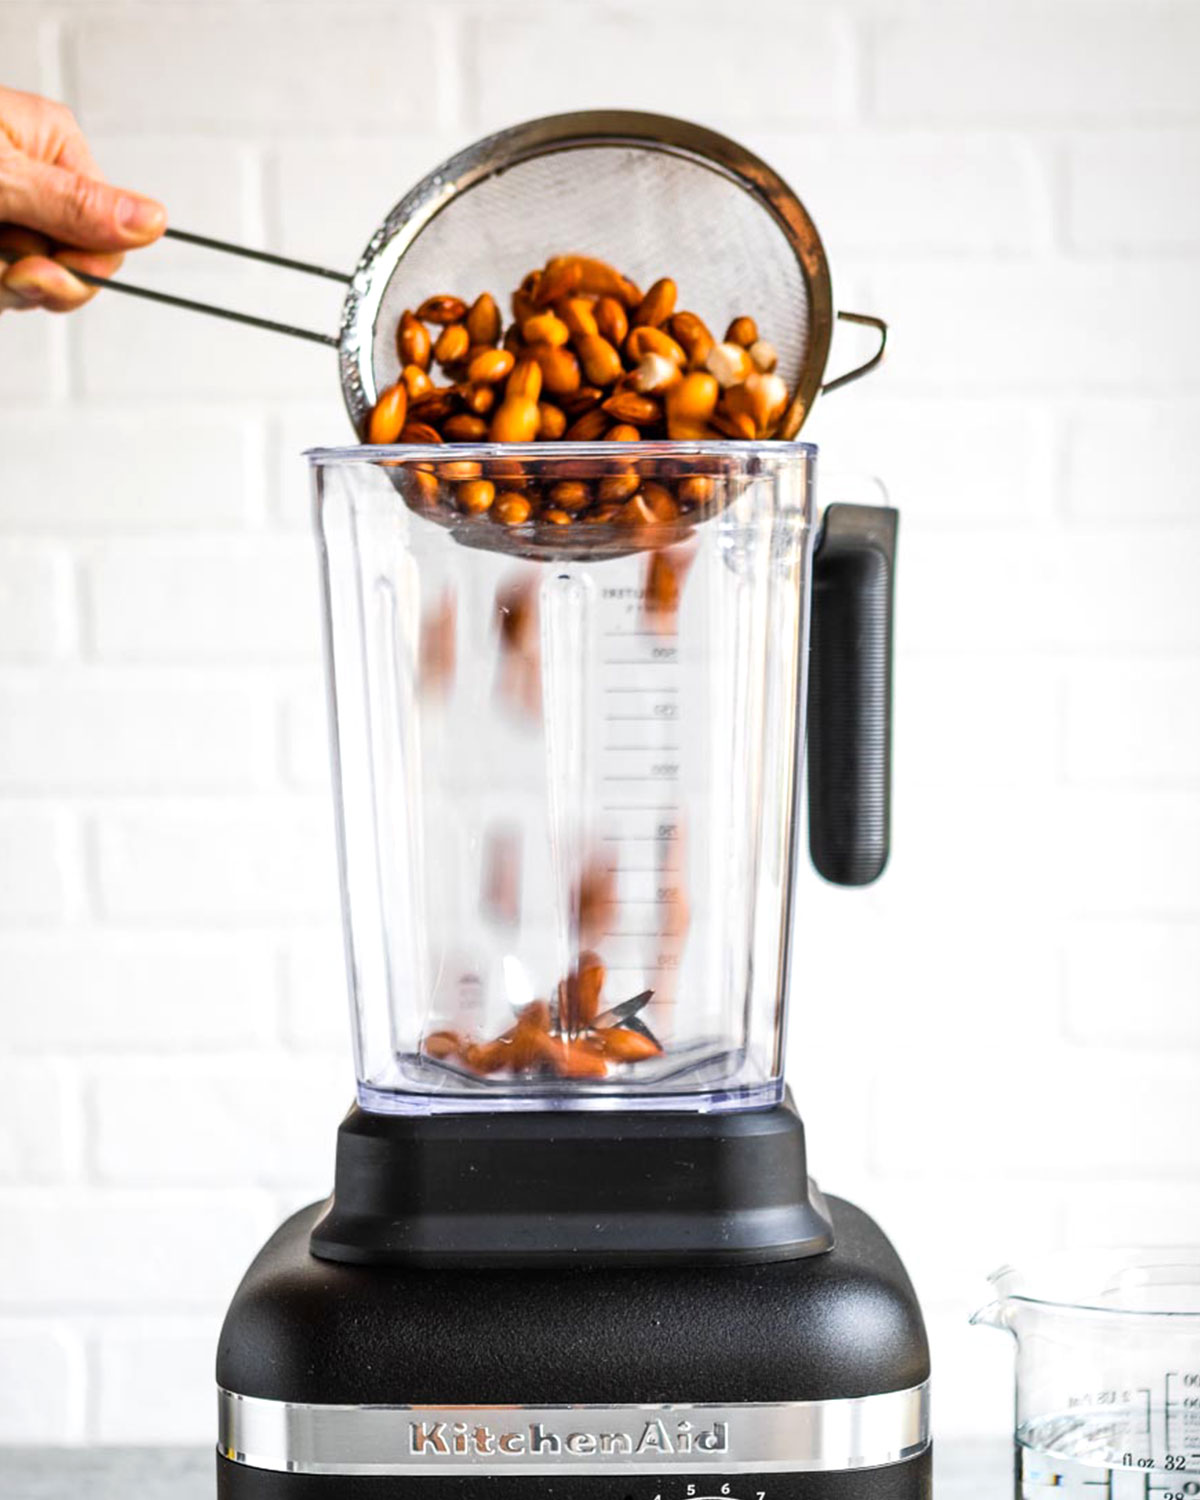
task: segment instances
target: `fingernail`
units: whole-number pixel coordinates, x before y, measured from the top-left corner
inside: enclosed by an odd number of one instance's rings
[[[35,280],[24,278],[20,272],[10,272],[4,281],[4,288],[29,306],[37,305],[44,300],[45,290],[41,284]]]
[[[165,211],[161,205],[151,200],[132,197],[122,197],[118,209],[118,220],[122,228],[130,234],[140,236],[152,234],[160,230],[165,224]]]

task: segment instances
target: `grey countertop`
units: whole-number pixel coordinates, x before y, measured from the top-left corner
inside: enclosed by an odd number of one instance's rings
[[[4,1500],[162,1500],[214,1500],[213,1456],[210,1450],[182,1449],[11,1449],[0,1449],[0,1497]],[[935,1500],[1008,1500],[1011,1495],[1011,1446],[1003,1441],[983,1444],[946,1443],[937,1449]]]

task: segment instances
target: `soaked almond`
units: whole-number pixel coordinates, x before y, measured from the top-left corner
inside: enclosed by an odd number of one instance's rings
[[[624,525],[635,526],[641,528],[649,527],[656,524],[656,518],[646,502],[644,496],[638,493],[622,505],[619,519]]]
[[[510,442],[527,443],[535,440],[539,425],[539,411],[537,401],[527,396],[514,396],[508,395],[496,410],[492,418],[489,435],[492,442]]]
[[[715,339],[703,321],[696,314],[689,311],[681,311],[672,316],[668,324],[668,331],[678,344],[684,349],[687,363],[694,367],[703,366],[715,343]]]
[[[570,514],[559,509],[551,507],[543,510],[540,519],[548,523],[561,526],[571,525],[572,518]]]
[[[568,256],[552,258],[541,273],[536,291],[533,295],[535,305],[543,307],[570,295],[581,287],[584,271],[579,257]]]
[[[413,362],[404,366],[401,376],[411,401],[429,392],[432,388],[432,382],[426,370],[420,365]]]
[[[660,328],[648,326],[638,326],[631,331],[625,343],[625,351],[628,358],[635,362],[639,361],[649,354],[655,354],[668,359],[680,367],[688,363],[686,352],[678,342]]]
[[[565,413],[558,407],[546,402],[538,404],[539,422],[537,437],[538,441],[553,441],[562,437],[566,429],[567,421]]]
[[[540,365],[534,358],[524,357],[516,362],[508,378],[505,391],[506,399],[517,398],[528,398],[536,403],[541,393],[543,385],[543,378]]]
[[[595,305],[595,322],[599,333],[617,348],[621,347],[624,343],[628,332],[629,320],[625,307],[617,297],[605,296],[598,299]]]
[[[656,551],[651,554],[647,567],[644,606],[646,613],[651,616],[674,616],[678,609],[680,593],[680,578],[673,562],[666,551]]]
[[[469,514],[482,514],[491,508],[495,499],[495,485],[490,479],[477,478],[458,484],[456,491],[456,501],[461,510]]]
[[[452,389],[435,387],[424,393],[410,403],[410,415],[416,420],[437,425],[455,410],[455,402]]]
[[[577,418],[567,429],[563,440],[579,442],[590,442],[599,440],[610,425],[603,408],[595,407]]]
[[[674,311],[677,294],[676,283],[670,278],[664,277],[655,282],[650,288],[632,313],[631,321],[634,326],[646,325],[656,327],[662,324]]]
[[[466,412],[460,412],[452,415],[445,420],[442,426],[442,435],[446,440],[454,442],[475,442],[487,440],[488,432],[488,424],[482,417]]]
[[[685,422],[707,422],[717,408],[717,398],[721,391],[714,376],[705,371],[689,371],[680,382],[666,393],[666,408],[667,420],[681,420]]]
[[[411,482],[411,486],[419,503],[428,506],[436,503],[440,496],[441,485],[435,474],[422,469],[412,469],[408,476]]]
[[[451,460],[437,464],[437,472],[441,478],[450,482],[466,481],[479,478],[482,473],[482,466],[478,461],[462,460]]]
[[[558,403],[569,418],[573,419],[599,405],[605,394],[600,388],[589,385],[582,385],[575,391],[561,396]]]
[[[495,516],[503,524],[510,526],[521,525],[530,518],[532,507],[528,497],[521,491],[509,490],[500,494],[495,501]]]
[[[587,484],[581,480],[567,479],[558,481],[550,487],[548,497],[554,505],[566,511],[573,512],[583,508],[591,501],[591,493]]]
[[[488,385],[506,379],[513,369],[516,362],[513,354],[509,351],[501,349],[487,349],[476,354],[470,361],[467,368],[467,379],[473,383]]]
[[[656,401],[630,390],[620,392],[603,402],[602,409],[618,422],[625,423],[640,427],[654,424],[662,420],[662,409]]]
[[[444,328],[434,345],[434,359],[443,366],[456,363],[464,359],[470,347],[470,337],[464,324],[460,323],[453,323]]]
[[[495,388],[489,385],[467,385],[457,388],[459,397],[468,410],[480,416],[487,415],[493,409],[496,399]]]
[[[407,309],[401,316],[397,333],[397,349],[402,365],[414,364],[427,371],[431,360],[432,344],[428,331],[416,316]]]
[[[745,411],[734,412],[718,409],[710,419],[711,424],[718,434],[735,441],[753,441],[757,435],[757,429],[753,418]]]
[[[622,1062],[635,1062],[661,1055],[663,1049],[652,1037],[629,1028],[617,1026],[606,1028],[600,1034],[606,1054],[614,1060]]]
[[[609,263],[592,257],[573,257],[580,267],[579,289],[599,297],[614,296],[628,308],[632,293],[637,289]]]
[[[510,1044],[499,1040],[488,1043],[468,1045],[462,1052],[462,1059],[469,1068],[478,1073],[487,1075],[501,1070],[510,1064]]]
[[[465,321],[472,345],[495,345],[500,340],[502,329],[502,320],[500,310],[495,300],[490,293],[484,292],[476,300],[466,314]]]
[[[398,440],[403,429],[408,408],[408,391],[402,380],[384,391],[371,412],[368,427],[368,442],[379,445],[392,445]]]
[[[426,1055],[439,1060],[458,1056],[463,1048],[463,1042],[456,1032],[449,1031],[437,1031],[427,1036],[422,1043],[422,1050]]]
[[[592,952],[585,952],[580,955],[577,973],[578,1019],[582,1025],[589,1026],[599,1013],[601,996],[606,978],[606,967],[598,955]]]
[[[579,363],[575,355],[569,348],[544,345],[536,345],[529,350],[529,354],[537,363],[542,373],[544,389],[552,394],[563,395],[577,390],[582,382]]]
[[[588,383],[602,387],[614,383],[623,373],[623,365],[617,348],[599,335],[582,335],[575,339],[575,347]]]
[[[571,331],[566,323],[552,311],[543,311],[529,318],[522,324],[521,330],[522,336],[526,343],[533,344],[545,343],[553,346],[560,346],[566,344],[571,336]]]
[[[628,423],[619,423],[609,428],[604,435],[604,441],[626,443],[637,442],[641,441],[641,434],[638,428]]]
[[[712,499],[715,491],[715,484],[711,477],[704,475],[689,475],[678,481],[677,494],[681,504],[691,507],[707,505]]]
[[[659,482],[646,479],[642,486],[642,496],[655,521],[662,523],[670,523],[679,517],[679,506],[669,490]]]
[[[423,422],[409,421],[405,426],[400,435],[400,443],[417,445],[427,443],[442,444],[444,440],[435,428],[431,425]]]
[[[600,479],[597,488],[597,497],[601,503],[623,503],[636,494],[642,483],[640,476],[633,473],[606,476]]]
[[[460,298],[447,295],[441,295],[428,298],[418,306],[416,317],[423,322],[441,325],[449,325],[463,322],[468,310],[466,303]]]
[[[757,341],[759,336],[757,326],[753,318],[746,316],[738,316],[731,321],[725,333],[725,341],[736,344],[748,349]]]
[[[601,332],[594,309],[596,305],[591,298],[584,297],[568,297],[557,305],[557,310],[570,335],[594,335]]]

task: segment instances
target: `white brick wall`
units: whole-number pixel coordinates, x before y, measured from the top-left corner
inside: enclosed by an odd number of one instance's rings
[[[740,135],[795,183],[827,239],[839,302],[888,315],[894,336],[886,370],[817,409],[825,494],[868,495],[876,472],[902,509],[894,865],[872,893],[833,891],[803,876],[791,1070],[822,1182],[877,1209],[919,1281],[939,1361],[940,1434],[1000,1432],[1009,1418],[1009,1350],[964,1322],[989,1267],[1029,1246],[1095,1239],[1200,1240],[1200,291],[1200,10],[1184,1],[768,1],[736,12],[714,0],[598,0],[194,1],[0,0],[0,81],[67,94],[111,175],[165,197],[178,224],[349,268],[374,224],[422,170],[477,134],[531,114],[610,103],[689,115]],[[324,1191],[350,1074],[303,446],[345,438],[333,353],[103,295],[80,317],[4,316],[0,330],[0,1442],[211,1441],[211,1359],[221,1312],[247,1259],[286,1208]],[[251,272],[183,247],[160,247],[128,265],[129,277],[333,329],[336,290]],[[859,345],[843,330],[833,367],[850,364]]]

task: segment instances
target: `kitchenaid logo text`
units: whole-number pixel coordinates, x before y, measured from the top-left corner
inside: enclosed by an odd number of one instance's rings
[[[702,1428],[688,1421],[666,1422],[654,1417],[632,1430],[618,1431],[575,1430],[561,1433],[550,1430],[538,1421],[521,1428],[499,1428],[476,1422],[454,1421],[411,1422],[410,1427],[410,1453],[426,1458],[486,1456],[502,1457],[621,1456],[663,1457],[694,1454],[724,1454],[728,1452],[728,1422],[717,1422]]]

